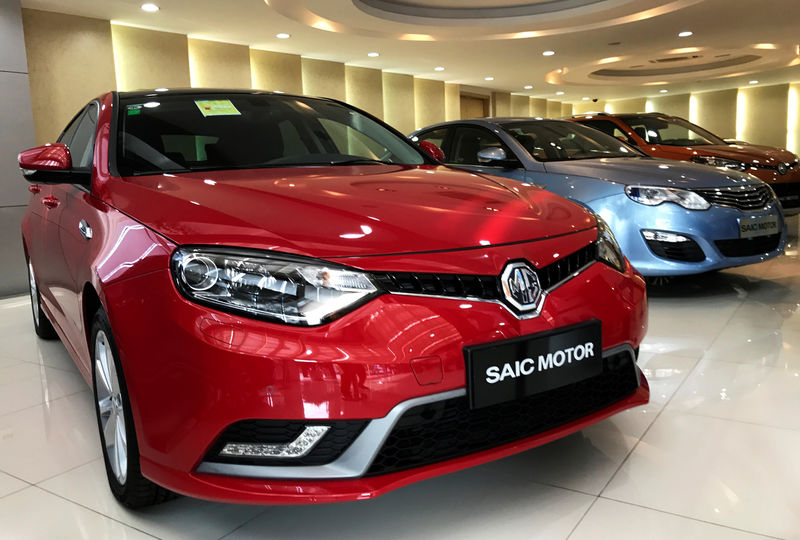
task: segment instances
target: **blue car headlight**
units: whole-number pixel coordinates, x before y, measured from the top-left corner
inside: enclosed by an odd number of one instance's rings
[[[245,316],[293,325],[312,326],[328,322],[341,313],[352,310],[379,292],[365,272],[314,259],[308,259],[290,255],[231,248],[208,247],[180,247],[173,253],[171,268],[177,288],[189,300],[224,311],[234,312]]]
[[[597,235],[598,256],[599,260],[621,272],[625,271],[625,258],[610,228],[607,224],[600,216],[595,214],[595,218],[597,223],[598,237]]]
[[[690,210],[705,210],[711,207],[709,202],[701,196],[694,192],[682,189],[665,187],[634,185],[630,185],[625,187],[625,192],[628,197],[635,202],[649,206],[656,206],[666,202],[672,202]]]

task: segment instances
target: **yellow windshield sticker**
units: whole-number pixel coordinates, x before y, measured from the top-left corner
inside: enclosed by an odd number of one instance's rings
[[[226,100],[195,100],[195,103],[203,115],[204,117],[215,116],[224,116],[241,115],[241,114],[232,103],[230,100],[224,99]]]

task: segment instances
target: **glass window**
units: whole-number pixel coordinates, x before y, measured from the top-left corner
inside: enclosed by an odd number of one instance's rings
[[[98,108],[96,103],[92,103],[87,107],[85,112],[78,122],[73,136],[68,144],[74,169],[85,170],[91,169],[92,165],[93,150],[97,123]]]
[[[518,140],[534,158],[540,161],[560,161],[599,158],[630,157],[641,156],[639,152],[618,139],[594,129],[589,128],[575,122],[561,121],[546,121],[541,121],[510,123],[503,125],[504,129]]]
[[[514,155],[510,150],[498,137],[487,130],[477,127],[458,126],[454,133],[450,153],[447,159],[447,163],[473,165],[492,166],[492,164],[482,163],[478,161],[477,153],[487,148],[502,148],[506,153],[508,159],[514,159]]]
[[[726,145],[723,140],[707,131],[687,121],[677,117],[645,116],[624,116],[624,121],[644,140],[650,144],[677,146],[720,145]]]
[[[418,143],[424,141],[430,142],[443,149],[444,145],[444,141],[447,133],[447,128],[439,128],[419,134],[413,140]]]
[[[177,94],[146,98],[121,98],[118,131],[117,167],[122,175],[153,174],[169,172],[275,167],[321,166],[384,163],[418,165],[426,163],[426,158],[411,144],[371,118],[340,104],[316,99],[258,94]]]
[[[630,144],[634,143],[614,122],[607,120],[581,120],[580,123],[587,126],[629,143]]]

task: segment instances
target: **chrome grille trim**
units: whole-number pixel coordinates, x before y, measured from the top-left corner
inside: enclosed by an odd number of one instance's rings
[[[768,185],[764,184],[762,185],[755,185],[733,186],[714,188],[703,188],[690,190],[706,199],[711,205],[732,207],[741,210],[758,210],[762,209],[775,200],[774,194]]]

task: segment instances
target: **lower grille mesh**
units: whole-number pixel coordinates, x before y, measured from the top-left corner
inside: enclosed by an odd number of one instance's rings
[[[466,396],[423,405],[409,409],[401,418],[385,442],[368,471],[367,476],[388,474],[460,457],[535,435],[560,426],[607,407],[632,394],[639,387],[632,355],[627,351],[604,358],[604,372],[592,378],[522,399],[473,410],[469,408]]]
[[[725,257],[742,257],[768,253],[777,249],[780,241],[780,234],[775,234],[750,238],[744,238],[725,240],[719,240],[715,241],[716,246]]]

